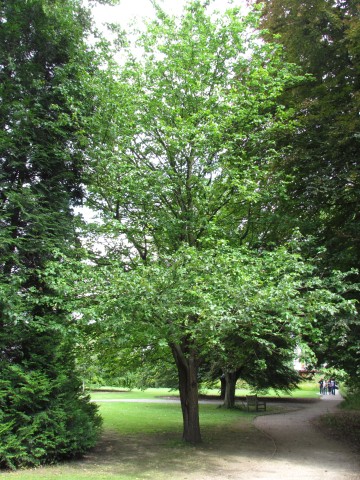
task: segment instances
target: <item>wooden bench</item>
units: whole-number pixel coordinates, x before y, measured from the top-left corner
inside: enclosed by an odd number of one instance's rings
[[[267,400],[258,398],[257,395],[250,395],[246,396],[246,403],[248,412],[250,407],[255,407],[256,411],[262,410],[266,411],[266,401]]]

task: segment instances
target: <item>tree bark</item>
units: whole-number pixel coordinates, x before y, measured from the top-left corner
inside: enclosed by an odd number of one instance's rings
[[[225,375],[225,379],[226,385],[225,390],[225,394],[223,406],[225,408],[234,408],[235,404],[235,396],[236,384],[238,377],[236,370],[235,372],[226,372]]]
[[[197,378],[198,372],[198,360],[194,351],[190,349],[190,351],[185,355],[183,350],[180,345],[173,344],[171,347],[178,371],[180,396],[183,419],[183,440],[189,443],[196,444],[201,442],[201,438],[199,416],[198,393],[198,382]]]
[[[220,378],[221,386],[220,396],[221,400],[223,400],[225,399],[226,385],[225,375],[223,373]]]

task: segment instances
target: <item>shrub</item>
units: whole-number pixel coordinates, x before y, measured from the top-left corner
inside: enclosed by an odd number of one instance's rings
[[[74,362],[68,348],[61,343],[59,336],[44,336],[32,338],[32,354],[30,359],[23,355],[22,361],[5,358],[0,358],[0,467],[14,469],[20,467],[36,466],[47,463],[53,463],[61,459],[74,457],[80,455],[96,444],[101,428],[101,419],[97,412],[97,405],[90,403],[90,398],[82,393],[81,384],[74,369]]]

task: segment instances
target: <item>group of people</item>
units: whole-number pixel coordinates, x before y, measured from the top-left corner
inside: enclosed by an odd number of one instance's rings
[[[324,380],[326,379],[320,379],[319,383],[320,389],[320,395],[335,395],[336,393],[337,385],[334,379]]]

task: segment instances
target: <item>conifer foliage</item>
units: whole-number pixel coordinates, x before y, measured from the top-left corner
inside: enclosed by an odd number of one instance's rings
[[[90,24],[88,16],[76,0],[1,0],[0,5],[0,119],[1,126],[0,149],[0,399],[0,467],[11,468],[28,465],[36,465],[79,454],[95,444],[100,428],[100,421],[95,408],[82,393],[76,373],[71,341],[71,319],[70,310],[53,291],[45,274],[47,262],[71,254],[75,243],[72,208],[81,197],[81,182],[86,142],[85,122],[91,111],[90,92],[86,90],[86,80],[95,72],[93,55],[86,47],[84,36]]]

